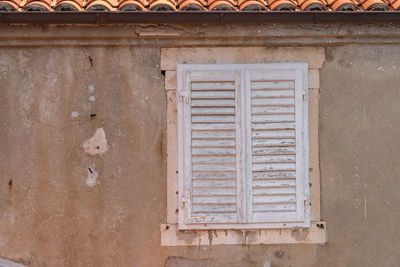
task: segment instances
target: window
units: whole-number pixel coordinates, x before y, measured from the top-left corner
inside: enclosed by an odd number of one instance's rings
[[[320,204],[320,185],[318,127],[319,74],[325,59],[325,49],[321,47],[279,47],[275,48],[261,47],[190,47],[184,48],[162,48],[160,67],[165,75],[165,88],[167,92],[167,207],[165,219],[161,225],[161,245],[166,246],[237,244],[294,244],[303,243],[322,244],[327,242],[326,222],[321,221]],[[265,127],[286,123],[294,123],[294,128],[276,129],[256,129],[252,131],[251,124],[252,118]],[[294,136],[296,141],[296,153],[283,153],[282,149],[289,149]],[[208,175],[217,173],[218,177],[197,177],[211,165]],[[285,171],[297,175],[284,177],[269,177]],[[277,107],[271,106],[280,100],[292,102]],[[234,129],[211,128],[224,125],[234,125]],[[214,188],[213,194],[221,192],[222,197],[205,194]],[[278,169],[269,169],[295,166],[295,171]],[[281,154],[271,152],[274,147],[281,149]],[[294,109],[295,118],[289,122],[289,117]],[[204,107],[194,105],[201,103],[213,103]],[[267,142],[281,142],[282,146],[275,145]],[[228,106],[211,106],[221,102]],[[286,84],[289,88],[273,88]],[[211,149],[204,145],[211,141]],[[201,150],[211,154],[200,155]],[[212,129],[195,129],[207,126]],[[263,87],[267,82],[272,88]],[[225,150],[226,154],[214,154]],[[197,149],[196,154],[192,154],[192,149]],[[270,88],[283,90],[262,90]],[[275,95],[279,92],[289,95]],[[193,167],[200,169],[193,173]],[[253,180],[253,173],[259,175]],[[265,101],[273,101],[264,106]]]
[[[180,64],[177,69],[178,121],[178,134],[179,198],[181,202],[179,216],[179,229],[243,229],[305,227],[310,227],[308,179],[307,173],[309,156],[308,149],[308,85],[308,67],[306,63],[274,63],[270,64],[233,64],[229,65],[189,64]]]

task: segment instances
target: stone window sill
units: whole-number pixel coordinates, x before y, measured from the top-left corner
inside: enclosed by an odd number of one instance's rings
[[[178,224],[161,224],[161,246],[179,246],[202,245],[245,245],[268,244],[323,244],[327,242],[327,237],[326,222],[312,222],[310,228],[280,229],[268,229],[246,230],[178,230]]]

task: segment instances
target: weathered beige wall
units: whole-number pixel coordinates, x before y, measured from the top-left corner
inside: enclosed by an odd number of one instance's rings
[[[0,117],[1,181],[0,208],[0,256],[37,266],[160,266],[163,260],[160,251],[159,224],[165,216],[166,193],[165,134],[166,123],[165,114],[166,101],[162,77],[159,70],[159,49],[143,48],[17,48],[1,49],[2,57],[0,61],[1,80]],[[104,128],[109,147],[107,152],[98,157],[84,153],[82,145],[100,126]],[[99,173],[97,186],[91,187],[86,184],[88,168],[92,168]],[[95,103],[88,101],[90,84],[94,86]],[[77,118],[70,117],[73,111],[80,113]],[[90,119],[90,112],[96,112],[96,117]],[[91,67],[89,56],[93,59]]]
[[[321,73],[320,118],[321,181],[322,217],[328,224],[329,243],[323,246],[313,245],[281,245],[160,247],[160,224],[165,222],[166,210],[166,98],[163,77],[160,71],[160,46],[135,46],[101,46],[1,47],[0,70],[0,256],[32,266],[140,266],[215,267],[292,266],[398,266],[400,262],[400,237],[397,233],[400,222],[399,202],[400,196],[399,164],[400,100],[399,85],[400,45],[381,45],[353,44],[337,46],[326,46],[326,61]],[[92,156],[84,152],[82,145],[101,126],[104,130],[108,145],[107,151],[101,155]],[[99,173],[96,187],[87,185],[88,167]],[[96,90],[91,94],[87,88],[92,85]],[[89,95],[97,96],[94,102],[89,101]],[[78,117],[72,117],[72,112],[80,112]],[[198,39],[199,45],[208,40]]]
[[[399,135],[400,131],[400,45],[385,45],[328,47],[326,51],[327,61],[321,75],[320,116],[320,150],[322,201],[322,218],[328,222],[329,243],[326,247],[317,249],[317,257],[322,266],[400,266],[400,236],[397,229],[400,223],[400,153]]]

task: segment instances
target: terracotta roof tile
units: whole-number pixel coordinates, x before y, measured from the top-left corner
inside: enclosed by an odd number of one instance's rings
[[[300,6],[300,9],[304,11],[323,11],[327,9],[327,3],[322,0],[299,0],[297,1]]]
[[[260,11],[260,12],[272,10],[273,11],[359,11],[389,11],[400,10],[400,0],[0,0],[0,11],[98,11],[165,11]]]
[[[175,1],[171,0],[150,0],[149,3],[149,9],[153,11],[175,11],[177,3]]]
[[[177,4],[178,6],[178,10],[187,11],[205,11],[204,5],[205,6],[206,6],[206,2],[202,0],[178,0]]]
[[[59,11],[81,11],[83,2],[82,0],[58,0],[55,5],[54,10]]]
[[[276,11],[292,11],[297,9],[297,3],[292,0],[267,0],[267,2],[271,10]]]
[[[367,10],[384,11],[388,10],[388,6],[387,6],[386,2],[385,2],[381,0],[361,0],[360,2],[363,9]]]
[[[27,11],[48,11],[52,10],[51,3],[53,1],[49,0],[27,0],[25,5],[24,5],[23,9]]]
[[[391,4],[391,5],[395,10],[399,10],[400,8],[400,0],[389,0]]]
[[[238,6],[240,10],[247,11],[265,11],[266,9],[266,2],[263,0],[238,0]]]

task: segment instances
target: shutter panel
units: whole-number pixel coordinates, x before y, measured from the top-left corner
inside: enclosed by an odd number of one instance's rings
[[[239,87],[237,72],[233,71],[200,72],[192,71],[187,75],[186,85],[189,101],[185,101],[184,112],[186,126],[184,127],[185,149],[186,165],[184,169],[185,183],[185,224],[228,223],[238,223],[238,212],[240,208],[238,201],[238,172],[240,168],[238,152],[241,145],[238,139],[240,134],[239,119],[239,110],[236,104],[238,100]]]
[[[248,210],[249,222],[256,223],[274,223],[279,222],[284,223],[305,222],[304,204],[305,196],[304,190],[303,159],[303,118],[304,112],[303,98],[304,87],[302,71],[292,70],[265,70],[263,71],[247,71],[247,101],[248,105],[247,128],[252,130],[247,138],[248,162],[251,162],[248,175]]]

